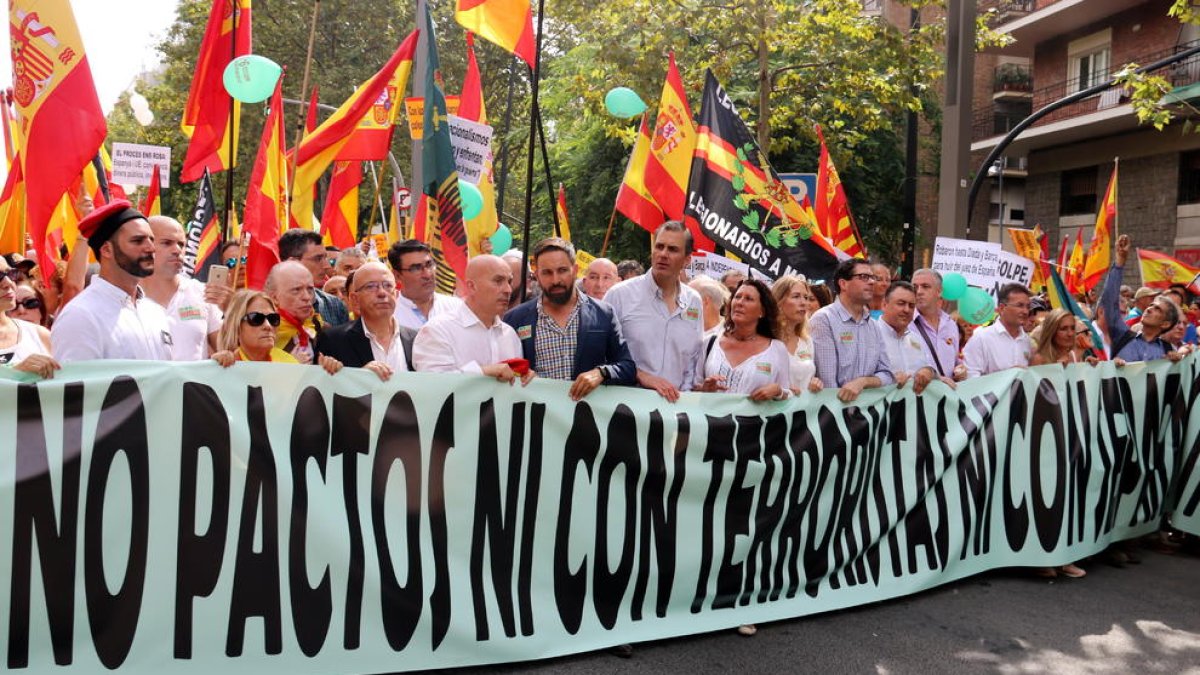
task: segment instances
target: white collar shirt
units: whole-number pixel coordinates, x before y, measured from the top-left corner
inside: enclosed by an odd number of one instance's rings
[[[377,336],[371,332],[365,321],[361,323],[364,333],[368,339],[371,348],[373,360],[383,363],[389,367],[393,372],[401,372],[409,370],[400,335],[400,327],[399,322],[393,322],[391,338],[388,348],[385,349]]]
[[[999,320],[990,326],[976,330],[963,349],[964,362],[970,377],[976,377],[1016,367],[1028,366],[1033,350],[1031,340],[1021,327],[1018,336],[1013,337]]]
[[[88,287],[66,305],[50,330],[54,357],[61,363],[102,359],[154,360],[172,361],[172,337],[167,316],[160,306],[145,298],[138,287],[136,301],[126,292],[97,275]]]
[[[661,288],[655,283],[651,272],[619,283],[611,288],[603,300],[612,306],[632,356],[639,370],[663,378],[681,390],[692,390],[703,377],[704,366],[703,337],[704,333],[702,300],[700,294],[685,284],[680,284],[674,307],[667,308]]]
[[[904,373],[912,376],[917,370],[926,367],[933,368],[933,364],[921,344],[921,339],[911,327],[906,327],[903,333],[899,333],[881,318],[874,320],[879,331],[888,355],[893,374]]]
[[[174,361],[199,361],[209,357],[208,335],[219,332],[222,322],[222,312],[218,307],[205,301],[204,297],[205,285],[196,279],[180,278],[180,285],[164,309],[169,323],[173,342],[172,352]],[[147,296],[146,301],[157,303]]]
[[[448,311],[455,309],[464,305],[462,300],[453,296],[435,293],[433,297],[433,302],[428,316],[424,315],[414,302],[405,297],[402,293],[397,293],[397,301],[394,315],[399,325],[416,330],[418,330],[430,320]]]
[[[939,310],[938,325],[936,330],[924,316],[917,312],[909,329],[917,338],[935,370],[939,370],[940,374],[952,378],[954,369],[961,361],[960,354],[960,336],[958,326],[954,319],[943,310]],[[936,349],[930,350],[929,342]],[[929,344],[925,341],[928,336]]]
[[[419,330],[414,342],[413,351],[414,366],[417,371],[481,373],[483,366],[495,364],[507,360],[522,357],[522,347],[516,331],[497,316],[491,326],[485,326],[464,301],[456,307],[431,319]]]

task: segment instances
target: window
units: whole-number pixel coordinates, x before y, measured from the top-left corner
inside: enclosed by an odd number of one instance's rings
[[[1081,91],[1108,80],[1111,63],[1111,28],[1071,42],[1068,46],[1068,72],[1067,76],[1069,93]]]
[[[1200,150],[1181,153],[1180,158],[1178,204],[1191,204],[1200,203]]]
[[[1097,166],[1062,172],[1061,185],[1060,216],[1092,214],[1096,212],[1097,204]]]

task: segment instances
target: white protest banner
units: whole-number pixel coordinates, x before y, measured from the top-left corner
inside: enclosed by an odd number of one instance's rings
[[[451,114],[449,120],[450,135],[457,169],[461,180],[476,185],[483,174],[485,163],[491,159],[490,141],[493,134],[493,128],[489,125],[477,123]]]
[[[970,285],[987,289],[991,288],[1001,250],[1001,245],[982,241],[966,240],[943,237],[936,237],[931,267],[942,274],[955,273],[961,274]]]
[[[726,273],[735,271],[748,276],[749,268],[748,264],[733,260],[716,254],[710,253],[705,257],[706,263],[705,273],[709,276],[719,280]]]
[[[1030,285],[1033,275],[1034,262],[1024,257],[1010,253],[1006,251],[1001,251],[997,262],[996,273],[990,285],[984,287],[994,298],[998,298],[999,289],[1003,286],[1010,283],[1018,283],[1026,287]]]
[[[156,164],[160,170],[160,189],[170,188],[171,147],[114,142],[112,148],[112,182],[123,185],[150,186],[153,168]]]

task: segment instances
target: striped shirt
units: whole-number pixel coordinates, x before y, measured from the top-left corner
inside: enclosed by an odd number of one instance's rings
[[[878,330],[867,312],[863,313],[861,320],[855,320],[839,298],[829,305],[818,310],[809,321],[816,365],[816,376],[828,387],[841,387],[852,380],[866,376],[878,377],[883,385],[894,384],[894,379],[886,348]]]
[[[559,326],[558,322],[545,311],[542,302],[537,305],[538,320],[534,346],[538,375],[542,377],[561,380],[571,380],[577,348],[580,304],[587,301],[584,295],[580,294],[565,326]]]

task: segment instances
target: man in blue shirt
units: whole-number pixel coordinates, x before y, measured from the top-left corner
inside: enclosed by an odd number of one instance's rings
[[[1117,241],[1114,264],[1108,272],[1099,304],[1104,310],[1104,319],[1112,345],[1112,358],[1124,362],[1147,361],[1165,357],[1177,362],[1181,357],[1171,346],[1161,339],[1162,335],[1171,329],[1179,319],[1179,310],[1172,301],[1160,296],[1143,311],[1141,318],[1141,333],[1133,332],[1121,319],[1118,305],[1124,267],[1131,243],[1128,235],[1121,235]]]

